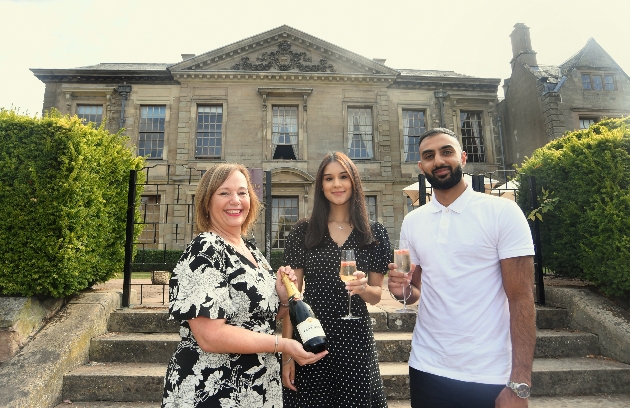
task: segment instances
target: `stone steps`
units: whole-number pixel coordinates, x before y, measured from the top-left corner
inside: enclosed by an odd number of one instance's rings
[[[65,375],[63,383],[63,398],[76,404],[63,407],[106,408],[141,408],[159,406],[166,366],[179,341],[179,325],[167,319],[167,308],[161,307],[117,310],[110,315],[107,334],[92,339],[90,345],[90,362]],[[566,310],[552,307],[537,307],[537,340],[533,376],[534,388],[531,406],[543,408],[563,405],[534,405],[538,400],[541,404],[572,403],[571,395],[593,395],[611,393],[617,396],[630,393],[630,366],[598,356],[600,352],[597,335],[567,329],[568,317]],[[390,408],[409,407],[408,360],[416,313],[397,313],[398,304],[369,306],[379,356],[381,372]],[[593,399],[591,404],[597,404],[599,400]],[[592,408],[599,405],[584,405]]]
[[[179,324],[173,320],[167,320],[168,314],[168,309],[163,307],[140,309],[131,308],[118,310],[110,315],[108,326],[109,332],[150,333],[179,333]],[[375,332],[393,331],[402,332],[412,332],[415,324],[416,313],[398,313],[394,307],[379,304],[378,306],[367,305]],[[568,324],[567,310],[563,309],[544,306],[537,306],[537,328],[544,329],[567,328]],[[416,310],[412,305],[411,310]]]
[[[92,362],[76,369],[64,376],[63,387],[63,398],[73,401],[159,401],[161,397],[166,364],[158,363],[123,363],[117,362],[97,363]],[[630,393],[630,366],[607,359],[598,358],[572,357],[574,358],[535,359],[532,380],[536,385],[533,391],[533,396],[566,396],[583,394],[590,395],[605,393]],[[409,399],[408,376],[408,366],[406,362],[379,362],[387,399],[400,400]]]
[[[630,394],[620,394],[608,395],[604,394],[595,396],[580,396],[574,397],[570,396],[552,397],[531,397],[529,401],[529,408],[625,408],[630,407]],[[98,401],[96,402],[75,402],[58,404],[56,408],[160,408],[160,402],[120,402]],[[410,404],[409,400],[388,400],[388,404],[389,408],[410,408]]]
[[[90,360],[94,362],[126,362],[149,363],[167,363],[174,352],[180,339],[178,333],[118,333],[106,334],[92,339],[90,346]],[[538,329],[535,357],[546,357],[550,358],[565,357],[581,357],[600,354],[596,336],[586,333],[564,330]],[[380,361],[387,362],[407,362],[411,348],[411,342],[412,332],[375,332],[375,338]]]

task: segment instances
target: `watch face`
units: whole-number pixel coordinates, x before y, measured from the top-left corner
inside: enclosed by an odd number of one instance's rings
[[[521,383],[523,384],[518,384],[518,385],[515,390],[517,395],[521,398],[528,398],[530,395],[530,388],[527,384]]]

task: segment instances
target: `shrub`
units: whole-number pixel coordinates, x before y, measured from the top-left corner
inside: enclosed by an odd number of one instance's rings
[[[12,111],[0,110],[0,246],[3,251],[0,257],[0,294],[26,296],[38,295],[62,297],[76,293],[97,282],[104,282],[123,268],[129,170],[142,168],[143,159],[136,157],[126,145],[127,139],[120,134],[111,134],[105,130],[83,125],[77,117],[61,117],[58,112],[52,112],[39,119],[20,115]],[[140,190],[136,198],[140,201]]]
[[[621,295],[630,291],[630,192],[630,118],[605,120],[585,130],[571,132],[537,150],[523,164],[519,172],[535,176],[540,202],[543,187],[550,192],[548,198],[557,199],[553,208],[545,213],[541,225],[541,245],[544,265],[560,275],[588,280],[594,283],[607,295]],[[527,208],[527,179],[523,178],[519,203],[522,208]]]
[[[183,250],[142,250],[137,252],[132,264],[132,272],[138,272],[165,271],[172,271],[183,253]]]

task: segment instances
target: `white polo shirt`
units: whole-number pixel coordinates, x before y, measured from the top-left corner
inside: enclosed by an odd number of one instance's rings
[[[475,192],[468,186],[464,193],[448,207],[442,206],[435,198],[425,205],[409,213],[403,221],[400,238],[410,241],[411,262],[422,267],[420,300],[416,324],[414,330],[409,365],[417,370],[457,380],[489,384],[507,384],[511,370],[511,348],[508,301],[502,284],[500,260],[534,254],[533,242],[526,218],[514,201]]]

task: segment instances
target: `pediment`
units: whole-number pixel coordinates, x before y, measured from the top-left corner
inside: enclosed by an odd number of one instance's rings
[[[398,71],[379,63],[300,31],[285,25],[275,29],[188,59],[169,67],[170,72],[224,72],[228,71],[237,72],[288,72],[384,75],[397,75]]]
[[[271,170],[272,174],[272,182],[275,184],[302,185],[312,185],[315,181],[314,177],[308,173],[302,170],[292,167],[279,167]]]

